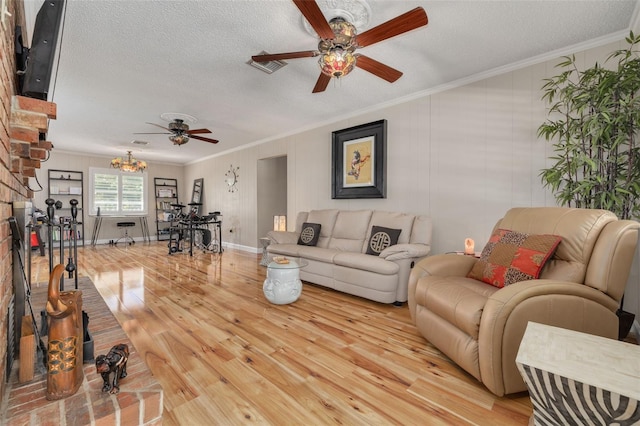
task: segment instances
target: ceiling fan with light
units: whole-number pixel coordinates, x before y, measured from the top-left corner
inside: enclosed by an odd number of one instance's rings
[[[175,145],[182,145],[188,142],[190,138],[216,144],[218,140],[201,136],[197,136],[200,134],[211,133],[211,131],[205,128],[189,130],[189,125],[184,121],[196,122],[195,118],[185,114],[171,113],[163,113],[161,117],[170,121],[167,127],[157,124],[148,122],[146,123],[166,130],[168,132],[154,133],[134,133],[137,134],[170,134],[169,138],[173,143]]]
[[[359,49],[418,28],[427,25],[428,21],[426,13],[423,8],[419,7],[396,17],[358,35],[354,25],[343,17],[337,16],[327,21],[316,1],[310,0],[292,0],[320,38],[317,50],[270,54],[263,54],[252,56],[252,60],[256,62],[264,62],[320,56],[319,63],[321,72],[312,93],[324,92],[331,78],[340,78],[348,74],[356,67],[360,68],[392,83],[402,76],[402,72],[362,54],[353,52]]]

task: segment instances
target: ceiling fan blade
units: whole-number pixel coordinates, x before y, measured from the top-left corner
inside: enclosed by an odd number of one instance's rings
[[[318,56],[319,52],[311,50],[309,51],[304,51],[283,53],[273,54],[265,54],[252,56],[252,60],[256,62],[266,62],[279,60],[290,59],[302,58],[307,57],[313,57]]]
[[[358,47],[364,47],[376,43],[426,25],[428,21],[426,13],[422,7],[418,7],[414,9],[362,33],[357,35],[356,40]]]
[[[203,128],[199,129],[188,130],[184,133],[186,133],[190,135],[197,134],[212,133],[211,131],[205,128]]]
[[[148,122],[145,123],[148,124],[161,128],[170,132],[172,131],[168,128],[154,123]]]
[[[195,135],[189,135],[190,140],[191,139],[195,139],[203,141],[212,143],[216,144],[220,141],[213,139]]]
[[[361,54],[356,55],[356,67],[360,68],[373,74],[391,83],[395,82],[398,79],[403,75],[403,73],[389,66]]]
[[[146,132],[135,132],[132,134],[149,134],[147,135],[152,134],[170,134],[172,133],[164,132],[150,132],[152,133]]]
[[[331,77],[323,73],[320,73],[320,75],[312,92],[313,93],[317,93],[325,91],[331,78]]]
[[[321,39],[334,39],[334,34],[322,12],[317,4],[314,0],[292,0],[306,19],[316,32]]]

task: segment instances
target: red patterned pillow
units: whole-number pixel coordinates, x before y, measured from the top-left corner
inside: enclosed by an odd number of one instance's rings
[[[467,276],[482,281],[500,288],[516,282],[534,279],[538,278],[545,263],[554,253],[562,238],[555,235],[531,235],[510,230],[498,229],[494,233],[484,248],[479,259]]]

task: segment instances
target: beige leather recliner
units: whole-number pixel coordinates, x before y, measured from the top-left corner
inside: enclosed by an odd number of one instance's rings
[[[408,301],[411,316],[419,331],[426,339],[498,396],[527,390],[516,366],[515,358],[528,321],[541,323],[615,339],[618,335],[618,319],[616,312],[625,289],[638,239],[638,222],[618,219],[613,213],[603,210],[550,207],[537,208],[513,208],[497,223],[495,227],[531,234],[552,234],[561,236],[562,240],[552,258],[548,260],[538,279],[519,282],[500,288],[466,277],[477,260],[471,256],[445,254],[428,257],[417,263],[410,275]]]

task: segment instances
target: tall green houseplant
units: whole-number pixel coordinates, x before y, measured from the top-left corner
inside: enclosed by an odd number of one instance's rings
[[[542,170],[540,176],[545,187],[551,188],[557,201],[562,205],[586,208],[602,208],[614,212],[621,219],[640,218],[640,155],[638,143],[640,120],[640,59],[637,48],[640,43],[640,37],[631,33],[626,39],[628,48],[614,51],[603,65],[596,63],[593,67],[580,71],[576,64],[575,56],[567,57],[557,66],[563,70],[558,76],[544,80],[543,97],[550,106],[548,120],[539,127],[538,135],[553,143],[554,154],[550,159],[554,161],[551,167]]]

